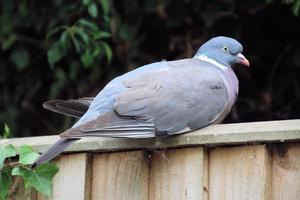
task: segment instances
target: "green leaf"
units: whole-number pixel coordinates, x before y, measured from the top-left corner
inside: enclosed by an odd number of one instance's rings
[[[83,0],[83,4],[86,5],[90,4],[91,0]]]
[[[110,24],[111,19],[110,18],[107,14],[106,16],[103,16],[103,20],[106,24]]]
[[[112,50],[109,45],[105,42],[102,42],[101,40],[100,44],[104,50],[105,51],[105,55],[106,55],[108,61],[110,62],[112,58]]]
[[[8,169],[2,169],[0,175],[0,200],[5,200],[7,197],[7,195],[9,191],[10,186],[12,185],[12,178],[10,174],[10,170]]]
[[[55,28],[48,32],[46,36],[46,41],[50,39],[51,37],[55,35],[64,28],[62,27],[64,26],[59,26]]]
[[[2,138],[4,138],[4,139],[9,137],[11,132],[9,127],[5,122],[4,124],[4,131],[2,133]]]
[[[84,27],[91,29],[93,31],[98,31],[99,30],[97,25],[95,23],[87,21],[88,20],[82,19],[78,21],[78,24],[82,25]]]
[[[18,71],[22,71],[24,68],[28,66],[30,59],[29,53],[28,53],[27,49],[21,48],[15,50],[11,53],[10,58],[10,60],[13,62],[16,67],[16,68]]]
[[[98,32],[94,32],[93,35],[94,39],[97,39],[95,40],[99,39],[103,39],[111,37],[111,34],[109,32],[101,31],[96,31]]]
[[[292,7],[293,12],[295,16],[298,16],[299,15],[300,5],[300,0],[296,1],[294,1],[294,3]]]
[[[52,44],[52,45],[49,49],[47,53],[48,59],[49,64],[52,66],[57,62],[61,60],[64,56],[65,54],[65,50],[64,52],[63,47],[59,41],[56,41],[56,42]]]
[[[17,38],[15,34],[11,34],[3,41],[2,42],[2,50],[4,51],[8,49],[13,45]]]
[[[21,176],[24,178],[25,182],[25,188],[28,189],[32,187],[36,189],[38,191],[44,194],[49,196],[51,195],[52,187],[52,180],[54,176],[58,171],[58,170],[57,166],[53,163],[45,163],[43,164],[38,166],[34,169],[30,169],[20,166],[22,167],[16,167],[12,170],[11,174],[14,176]]]
[[[85,68],[86,66],[86,68],[91,66],[93,63],[93,58],[88,48],[87,48],[83,54],[81,56],[81,60],[84,65]]]
[[[110,6],[109,4],[109,0],[100,0],[101,5],[104,13],[104,15],[108,15]]]
[[[89,43],[89,38],[88,34],[87,34],[80,28],[76,28],[75,31],[80,37],[85,44],[86,45],[90,44]]]
[[[95,57],[99,55],[101,51],[101,48],[98,44],[94,49],[92,53],[92,57]]]
[[[10,144],[4,147],[0,146],[0,169],[2,168],[5,160],[7,158],[16,156],[16,152],[17,154],[15,147],[14,149],[13,145]]]
[[[52,191],[52,180],[54,176],[58,171],[58,169],[56,165],[52,163],[45,163],[41,165],[40,165],[37,167],[32,171],[27,170],[25,171],[23,176],[25,181],[25,186],[27,189],[32,187],[36,189],[38,191],[48,196],[50,196]]]
[[[13,145],[10,144],[6,146],[5,145],[4,150],[7,158],[8,157],[12,157],[16,156],[17,153],[16,150]]]
[[[36,160],[39,155],[39,154],[32,149],[33,148],[27,145],[24,145],[19,148],[20,159],[19,157],[19,163],[26,165],[31,164],[33,164],[35,160]]]
[[[92,3],[88,5],[88,11],[91,17],[96,18],[98,17],[98,9],[96,4],[94,3]]]
[[[81,51],[80,41],[78,41],[76,37],[72,37],[72,39],[76,52],[79,54]]]
[[[11,172],[11,175],[14,176],[24,176],[24,174],[26,170],[25,168],[18,167],[14,167]]]
[[[68,31],[65,31],[61,34],[60,38],[59,43],[60,41],[60,45],[66,49],[67,49],[69,48],[70,40],[71,39]]]

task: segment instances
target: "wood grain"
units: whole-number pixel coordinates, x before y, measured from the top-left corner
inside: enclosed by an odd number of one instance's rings
[[[53,180],[53,190],[51,198],[48,198],[42,194],[38,193],[38,200],[44,200],[48,199],[53,200],[90,200],[90,169],[89,158],[86,153],[81,153],[79,154],[65,155],[57,159],[56,163],[59,168],[59,172],[55,176]]]
[[[209,157],[209,199],[212,200],[271,200],[271,187],[270,189],[271,181],[271,166],[270,157],[264,145],[257,146],[235,147],[215,149],[210,152]]]
[[[209,166],[208,153],[208,149],[204,149],[203,167],[203,200],[209,200],[209,195],[208,191],[209,185]]]
[[[94,200],[148,200],[148,166],[147,159],[144,158],[144,153],[141,151],[132,151],[130,152],[109,153],[95,154],[93,158],[92,175],[92,190],[91,199]]]
[[[149,181],[149,200],[164,200],[168,199],[177,200],[183,200],[187,199],[190,200],[203,199],[203,163],[204,155],[203,147],[193,147],[195,148],[174,149],[164,150],[158,151],[152,155],[150,160],[151,164],[150,166]]]
[[[272,186],[273,190],[273,200],[300,200],[300,143],[291,143],[289,144],[282,144],[274,145],[272,149],[273,161],[273,182]]]

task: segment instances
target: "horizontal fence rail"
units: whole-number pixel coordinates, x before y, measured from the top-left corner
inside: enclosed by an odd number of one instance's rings
[[[101,152],[121,150],[147,149],[168,148],[201,145],[228,145],[246,143],[264,143],[273,142],[296,141],[300,141],[300,120],[285,120],[281,121],[272,121],[248,123],[224,124],[209,126],[199,130],[189,133],[171,137],[148,139],[134,139],[112,138],[85,138],[77,141],[64,151],[68,152],[97,151]],[[40,137],[31,137],[11,139],[4,139],[0,140],[0,145],[12,144],[16,146],[20,146],[25,144],[30,145],[40,152],[43,152],[58,140],[58,136],[42,136]]]
[[[166,199],[179,200],[184,199],[195,200],[300,200],[300,120],[276,121],[215,125],[190,133],[166,138],[144,139],[129,139],[93,138],[83,139],[73,144],[65,151],[69,153],[59,156],[55,161],[61,170],[54,178],[53,193],[50,199],[61,200],[97,200],[101,199],[116,200],[162,200]],[[0,145],[12,144],[16,146],[20,146],[25,144],[33,146],[38,151],[43,152],[58,139],[58,136],[47,136],[43,137],[36,137],[5,139],[0,141]],[[49,198],[34,192],[27,193],[21,188],[11,199],[23,199],[44,200]]]

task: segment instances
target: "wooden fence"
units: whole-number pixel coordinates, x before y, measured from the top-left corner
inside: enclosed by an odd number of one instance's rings
[[[98,200],[102,199],[111,200],[179,200],[185,199],[195,200],[300,200],[300,120],[278,121],[216,125],[214,125],[191,133],[173,137],[152,139],[122,139],[96,138],[84,139],[76,143],[67,149],[67,153],[55,159],[61,171],[54,177],[53,195],[50,199],[61,200]],[[11,144],[18,146],[25,144],[31,145],[39,151],[44,151],[57,140],[57,136],[48,136],[44,137],[37,137],[1,140],[0,145]],[[10,199],[23,199],[44,200],[48,198],[32,191],[26,193],[22,187],[18,187],[18,183],[16,180],[14,194]]]

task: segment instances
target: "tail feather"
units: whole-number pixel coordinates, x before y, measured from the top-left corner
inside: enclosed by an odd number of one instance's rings
[[[78,139],[67,139],[61,138],[52,146],[46,151],[39,156],[36,160],[32,166],[32,168],[33,168],[52,159],[59,155],[65,149],[71,144]]]

